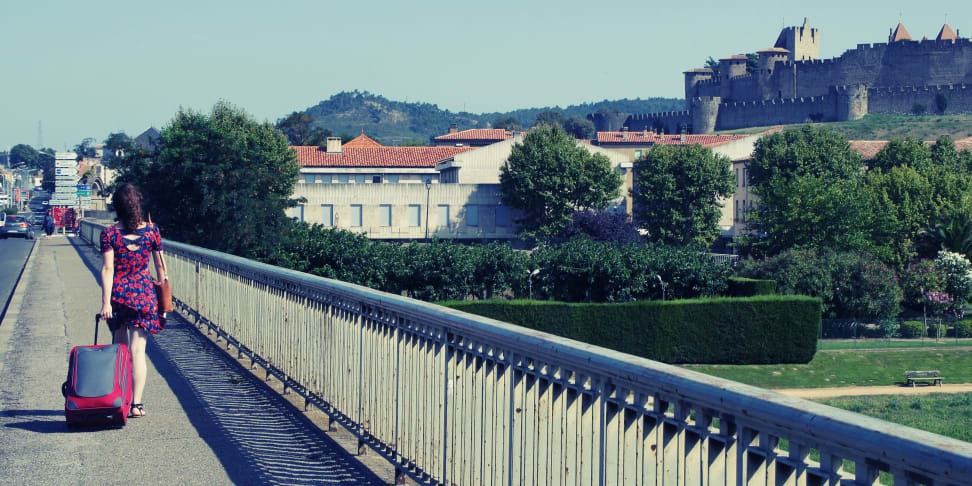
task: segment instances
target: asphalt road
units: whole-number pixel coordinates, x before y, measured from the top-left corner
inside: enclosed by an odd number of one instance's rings
[[[2,319],[7,307],[8,303],[34,242],[34,240],[28,240],[20,238],[9,238],[5,239],[0,239],[0,319]]]

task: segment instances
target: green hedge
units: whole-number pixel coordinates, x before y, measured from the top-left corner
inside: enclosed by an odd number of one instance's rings
[[[901,323],[899,329],[899,334],[904,338],[914,338],[922,336],[922,330],[923,326],[922,322],[918,321],[905,321]]]
[[[954,322],[955,329],[956,334],[957,332],[957,337],[962,338],[972,337],[972,320],[962,320]]]
[[[814,357],[821,318],[821,299],[802,296],[780,296],[774,295],[739,298],[711,298],[668,301],[642,301],[613,304],[591,304],[542,301],[511,301],[507,300],[443,302],[445,306],[631,354],[669,363],[741,364],[806,363]]]
[[[727,295],[731,297],[746,297],[760,295],[771,295],[776,293],[777,284],[775,280],[765,280],[737,277],[729,277],[728,282]]]

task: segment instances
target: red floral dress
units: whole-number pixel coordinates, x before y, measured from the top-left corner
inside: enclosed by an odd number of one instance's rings
[[[130,327],[140,327],[153,334],[164,329],[164,322],[160,320],[157,310],[158,306],[149,268],[152,252],[163,250],[160,234],[156,225],[150,224],[127,234],[139,236],[134,239],[127,239],[120,228],[114,225],[104,229],[101,234],[101,247],[103,253],[114,251],[114,274],[111,295],[111,304],[116,324],[123,324]]]

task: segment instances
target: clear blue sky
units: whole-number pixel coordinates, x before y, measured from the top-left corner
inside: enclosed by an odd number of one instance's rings
[[[274,121],[292,111],[308,108],[342,90],[363,89],[396,100],[429,102],[454,111],[487,112],[621,98],[682,97],[683,70],[701,66],[706,58],[754,51],[772,45],[782,25],[800,25],[806,16],[821,33],[821,57],[835,57],[859,43],[883,42],[900,17],[914,38],[934,37],[946,19],[964,38],[972,34],[972,1],[852,1],[784,2],[764,0],[745,2],[562,1],[359,1],[173,0],[157,2],[103,0],[3,0],[0,4],[0,151],[19,143],[38,145],[38,121],[42,122],[43,144],[61,150],[91,136],[101,142],[114,130],[134,136],[150,126],[164,127],[181,106],[207,112],[218,99],[227,99],[260,120]]]

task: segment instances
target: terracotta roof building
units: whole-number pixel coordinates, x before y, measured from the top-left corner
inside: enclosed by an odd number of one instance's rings
[[[910,34],[901,22],[893,30],[889,36],[889,43],[894,43],[896,42],[908,40],[908,41],[913,40]]]
[[[448,134],[435,137],[432,141],[435,146],[443,146],[447,145],[454,146],[460,145],[465,146],[483,146],[513,138],[514,133],[504,129],[472,129],[460,131],[459,132],[453,124]]]

